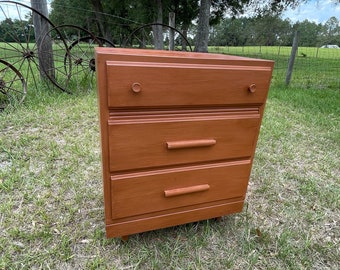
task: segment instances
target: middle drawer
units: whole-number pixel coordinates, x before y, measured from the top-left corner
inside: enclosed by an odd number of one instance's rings
[[[215,116],[195,117],[138,119],[120,120],[109,121],[109,143],[110,169],[112,172],[133,169],[138,169],[213,161],[224,160],[238,158],[247,158],[251,157],[256,137],[260,122],[260,114],[254,114],[252,115]]]

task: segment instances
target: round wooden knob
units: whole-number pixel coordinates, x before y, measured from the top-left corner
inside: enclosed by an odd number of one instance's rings
[[[254,93],[256,90],[256,84],[251,84],[248,89],[251,93]]]
[[[135,83],[133,83],[131,87],[132,91],[135,93],[139,93],[141,90],[141,84],[137,82]]]

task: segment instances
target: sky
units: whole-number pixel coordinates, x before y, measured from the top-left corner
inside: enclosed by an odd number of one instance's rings
[[[282,17],[284,19],[289,18],[293,22],[302,21],[306,19],[313,22],[318,23],[325,23],[329,18],[333,16],[340,20],[340,4],[337,5],[336,6],[332,0],[310,0],[306,3],[301,5],[294,10],[290,9],[285,12]]]

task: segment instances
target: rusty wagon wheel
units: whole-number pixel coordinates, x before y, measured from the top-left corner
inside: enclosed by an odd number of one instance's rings
[[[19,104],[23,101],[25,97],[27,92],[27,88],[25,80],[22,74],[13,66],[9,63],[5,61],[0,59],[0,110],[2,110],[9,105],[15,106]]]
[[[52,52],[54,60],[54,70],[43,70],[46,74],[55,85],[61,89],[66,89],[67,92],[71,92],[83,89],[91,89],[93,85],[94,75],[95,69],[94,48],[98,46],[107,46],[114,47],[114,44],[103,38],[97,37],[87,30],[81,27],[73,25],[60,25],[52,28],[44,37],[42,43],[43,45],[45,39],[49,39],[53,40],[53,43],[56,48]],[[58,41],[62,38],[66,42],[67,50],[64,50],[64,46]],[[54,75],[58,72],[58,76]],[[49,75],[53,73],[53,77]]]
[[[158,26],[162,27],[162,31],[163,47],[164,50],[169,50],[170,46],[170,42],[169,38],[170,36],[170,32],[172,32],[174,36],[174,46],[173,50],[184,51],[192,51],[192,48],[187,38],[177,29],[168,25],[163,24],[159,23],[151,23],[139,27],[133,30],[130,34],[126,39],[124,43],[124,47],[138,48],[149,49],[155,49],[154,42],[155,35],[154,28]]]
[[[53,23],[46,17],[38,11],[24,4],[11,1],[0,1],[0,19],[2,27],[7,30],[1,33],[0,38],[0,58],[9,63],[23,74],[25,80],[30,86],[32,82],[36,88],[42,74],[40,67],[38,53],[40,46],[40,41],[43,35],[52,27],[54,27]],[[41,36],[36,37],[34,31],[33,18],[37,18],[41,25]],[[68,49],[65,46],[64,51]]]
[[[93,82],[95,78],[96,65],[94,55],[94,48],[99,46],[102,47],[116,47],[113,43],[104,38],[90,35],[82,37],[75,41],[68,47],[68,51],[71,57],[72,61],[72,68],[71,75],[79,85],[83,82],[88,82],[88,88],[91,89],[93,88]],[[66,53],[64,59],[64,63],[67,67],[67,62],[69,58]]]

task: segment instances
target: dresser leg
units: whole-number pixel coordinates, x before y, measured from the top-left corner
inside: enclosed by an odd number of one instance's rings
[[[126,242],[128,240],[129,236],[130,235],[123,235],[125,236],[121,236],[122,241]]]

